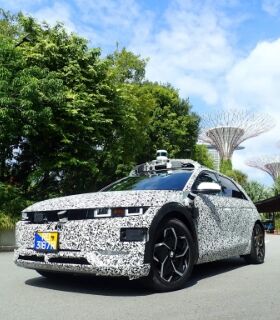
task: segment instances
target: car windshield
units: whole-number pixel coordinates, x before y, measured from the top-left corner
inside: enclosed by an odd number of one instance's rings
[[[128,177],[118,181],[102,189],[101,191],[113,191],[136,190],[183,190],[184,187],[192,174],[192,172],[186,171],[179,171],[175,172],[167,173],[162,173],[150,176],[146,176]]]

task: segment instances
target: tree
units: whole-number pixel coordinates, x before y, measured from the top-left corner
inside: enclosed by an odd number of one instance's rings
[[[268,198],[272,196],[272,191],[256,181],[250,181],[246,183],[243,186],[246,192],[249,196],[253,202],[255,202],[263,200]]]
[[[0,23],[1,34],[0,67],[0,182],[16,187],[27,199],[35,200],[56,196],[96,190],[105,184],[128,173],[134,164],[150,160],[157,148],[166,148],[172,156],[189,156],[194,153],[194,148],[197,137],[199,120],[197,116],[191,112],[191,106],[188,100],[181,99],[177,90],[170,86],[145,81],[145,70],[146,60],[124,49],[102,59],[100,49],[90,48],[86,40],[74,34],[68,34],[60,23],[52,27],[45,23],[40,25],[32,18],[21,14],[14,16],[2,12]]]
[[[188,100],[181,99],[177,91],[170,85],[161,85],[157,83],[145,82],[142,87],[142,94],[150,96],[153,101],[153,105],[150,109],[149,121],[147,129],[147,136],[145,149],[142,155],[138,158],[138,162],[148,161],[151,155],[155,155],[157,149],[166,149],[171,157],[184,158],[189,158],[193,154],[198,134],[199,119],[197,115],[191,112],[191,106]]]
[[[274,184],[272,188],[272,191],[275,196],[276,196],[280,194],[280,177],[278,177],[274,182]]]
[[[240,184],[243,188],[246,185],[247,181],[247,175],[241,171],[239,170],[233,169],[231,160],[222,160],[220,164],[220,172],[230,177]]]
[[[230,159],[226,160],[224,160],[222,159],[220,163],[220,171],[225,174],[227,174],[225,173],[233,170],[232,163]]]
[[[132,52],[128,51],[124,48],[121,51],[117,50],[107,56],[110,66],[109,72],[111,77],[118,83],[141,83],[145,78],[145,70],[146,64],[148,60],[147,59],[143,59],[138,55],[133,54]]]
[[[197,161],[203,165],[211,169],[214,169],[214,161],[212,157],[209,153],[206,147],[207,146],[197,144],[195,147],[193,159]]]

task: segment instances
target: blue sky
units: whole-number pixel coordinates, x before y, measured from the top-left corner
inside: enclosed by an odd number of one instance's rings
[[[280,149],[276,144],[280,139],[280,0],[218,0],[214,1],[186,0],[80,0],[62,1],[40,0],[0,0],[0,7],[15,12],[20,10],[35,17],[40,21],[44,20],[52,24],[58,21],[64,22],[67,29],[77,33],[89,39],[91,46],[101,48],[104,55],[114,50],[117,42],[120,48],[124,46],[143,57],[149,57],[146,77],[151,80],[170,83],[180,90],[181,98],[189,97],[195,111],[201,115],[218,110],[231,108],[244,109],[270,114],[277,125],[267,133],[243,143],[246,149],[235,152],[233,159],[234,167],[244,171],[252,178],[269,186],[273,181],[267,174],[249,167],[245,164],[246,159],[258,157],[266,154],[275,155],[280,153]]]

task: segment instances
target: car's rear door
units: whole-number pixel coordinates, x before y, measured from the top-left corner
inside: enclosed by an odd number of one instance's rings
[[[228,228],[229,234],[229,241],[232,245],[232,249],[236,251],[236,254],[240,254],[240,252],[243,252],[246,247],[251,236],[251,229],[252,205],[243,192],[239,189],[235,183],[226,177],[219,175],[218,177],[222,190],[224,198],[227,203],[226,207],[227,207],[228,212],[226,212],[223,218],[223,222],[224,228]]]

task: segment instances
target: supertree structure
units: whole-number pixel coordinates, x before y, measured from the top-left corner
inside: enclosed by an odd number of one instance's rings
[[[221,160],[231,160],[234,150],[238,149],[239,145],[246,140],[257,136],[269,130],[274,126],[274,122],[270,116],[263,114],[257,114],[243,110],[235,110],[231,109],[215,113],[211,113],[202,118],[202,128],[199,137],[201,140],[214,146],[218,150]]]
[[[257,168],[263,171],[268,173],[273,179],[275,181],[280,178],[280,155],[266,155],[268,156],[264,156],[256,158],[246,161],[246,164],[251,167]]]

